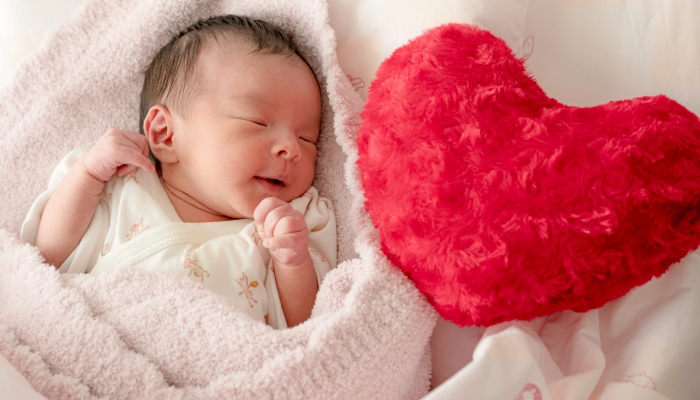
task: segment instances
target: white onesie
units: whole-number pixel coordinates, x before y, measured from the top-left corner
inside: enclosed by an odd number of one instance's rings
[[[269,251],[263,246],[252,218],[218,222],[196,223],[182,222],[167,195],[156,172],[150,173],[139,169],[123,177],[115,176],[107,182],[94,216],[85,234],[76,248],[59,268],[59,272],[99,274],[119,267],[132,267],[154,271],[165,271],[190,277],[229,300],[237,307],[256,319],[263,321],[276,328],[283,328],[287,326],[281,307]],[[319,284],[327,272],[336,265],[336,228],[332,205],[328,199],[319,197],[316,189],[312,186],[303,196],[291,201],[290,205],[303,213],[309,230],[309,248]],[[35,200],[22,226],[21,241],[34,245],[41,216],[52,193],[71,168],[94,144],[90,144],[72,151],[61,161],[52,174],[48,189]]]

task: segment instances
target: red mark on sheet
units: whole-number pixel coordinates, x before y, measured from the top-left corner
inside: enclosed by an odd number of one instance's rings
[[[531,383],[527,383],[524,387],[520,393],[514,400],[542,400],[542,395],[540,390],[537,385]]]
[[[528,36],[524,42],[523,45],[523,60],[527,60],[532,54],[534,50],[534,37],[532,36]]]
[[[624,382],[631,383],[642,388],[656,390],[655,381],[649,376],[645,372],[641,372],[636,374],[627,375]]]
[[[365,88],[365,83],[362,79],[358,77],[357,78],[350,76],[352,75],[347,75],[348,80],[350,81],[355,91],[357,91],[363,88]]]

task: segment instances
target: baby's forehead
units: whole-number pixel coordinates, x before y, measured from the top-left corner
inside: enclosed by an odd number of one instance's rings
[[[280,54],[261,51],[255,51],[255,47],[244,41],[234,39],[228,43],[218,43],[203,49],[197,60],[195,67],[199,82],[202,88],[213,89],[218,85],[231,79],[250,79],[254,76],[258,77],[270,74],[279,74],[290,79],[296,79],[300,70],[304,70],[303,74],[309,73],[313,76],[314,84],[318,85],[315,75],[311,69],[300,56],[295,53]]]
[[[297,53],[291,51],[282,53],[274,53],[264,50],[259,50],[255,42],[243,35],[236,35],[229,33],[225,33],[222,38],[205,43],[201,49],[196,61],[203,66],[214,65],[211,61],[218,60],[230,61],[233,58],[253,58],[264,61],[271,58],[277,58],[290,64],[301,65],[307,65]]]
[[[197,93],[193,98],[203,96],[209,99],[219,99],[215,102],[224,104],[241,103],[246,105],[273,108],[283,101],[279,90],[296,94],[298,100],[302,96],[320,97],[320,86],[313,71],[303,59],[295,52],[271,53],[264,50],[257,52],[257,45],[247,38],[227,35],[214,42],[202,47],[195,68],[194,84],[196,88],[193,92]],[[286,82],[298,82],[292,89]],[[279,82],[279,85],[270,85],[270,82]]]

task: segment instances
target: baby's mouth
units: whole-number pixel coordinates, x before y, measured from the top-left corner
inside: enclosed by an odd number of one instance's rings
[[[280,188],[285,186],[285,185],[284,181],[275,178],[257,177],[256,175],[255,179],[266,185],[271,185],[274,187],[278,187]]]

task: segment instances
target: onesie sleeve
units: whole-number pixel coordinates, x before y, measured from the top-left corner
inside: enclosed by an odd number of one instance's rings
[[[94,265],[109,227],[109,210],[107,202],[103,195],[91,222],[85,234],[78,245],[60,267],[58,272],[85,273]],[[61,160],[50,177],[48,189],[37,197],[32,205],[21,227],[20,238],[22,242],[34,245],[40,221],[48,201],[56,188],[73,166],[95,143],[92,143],[72,151]]]

